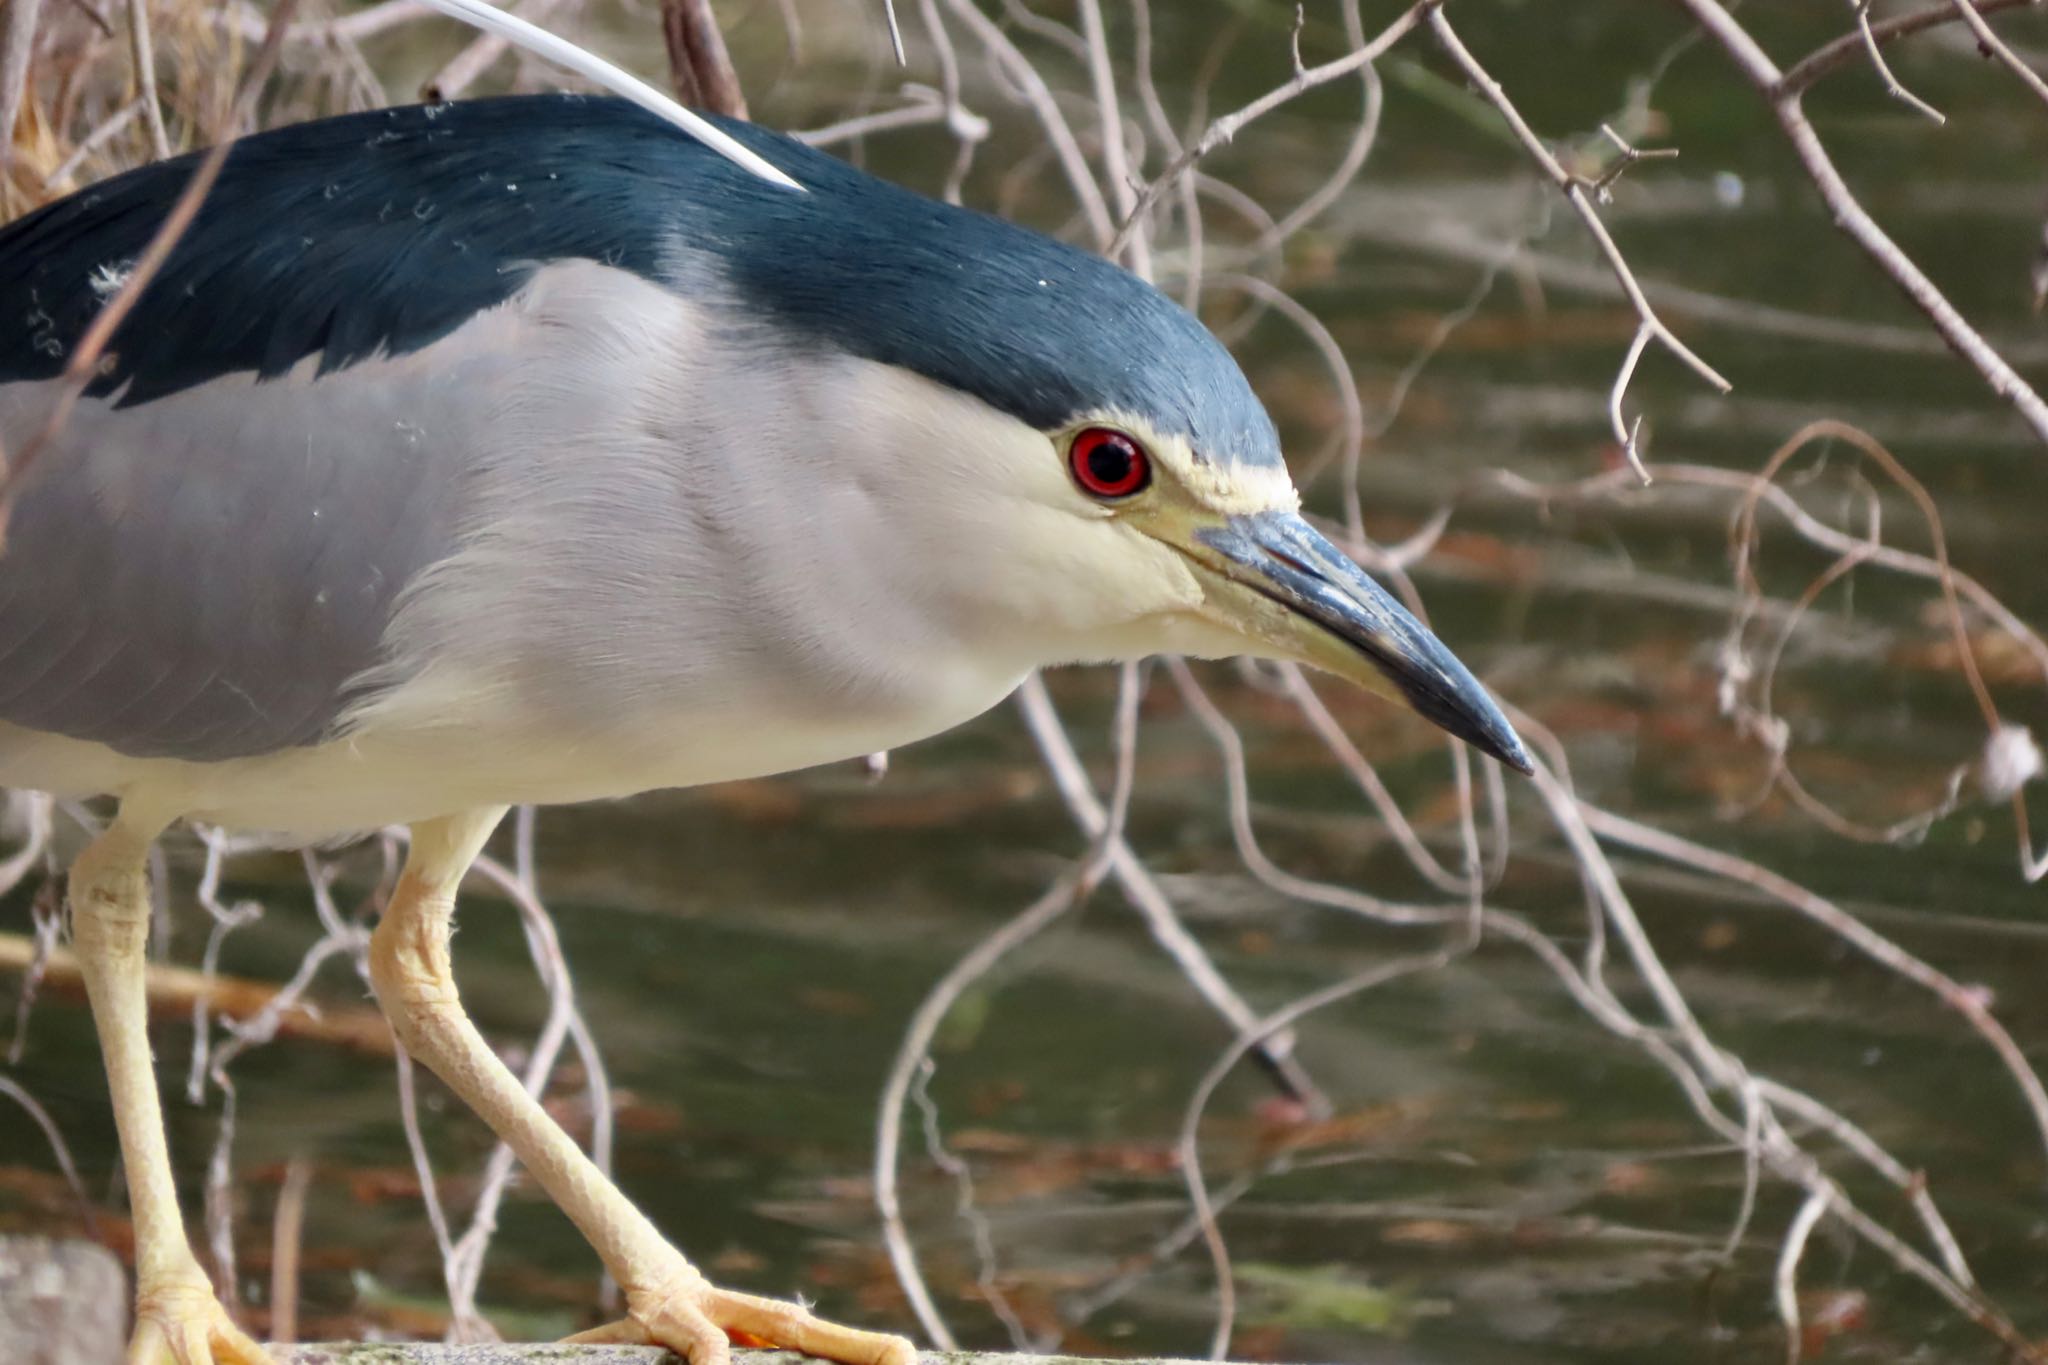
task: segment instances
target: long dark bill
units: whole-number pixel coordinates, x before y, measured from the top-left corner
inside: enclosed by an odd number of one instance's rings
[[[1527,775],[1533,767],[1518,736],[1491,696],[1447,647],[1337,547],[1292,512],[1267,512],[1233,518],[1226,526],[1198,530],[1195,537],[1226,561],[1228,577],[1276,602],[1362,655],[1392,688],[1375,688],[1396,696],[1437,726]],[[1372,680],[1340,665],[1349,660],[1339,651],[1317,650],[1316,664],[1369,686]]]

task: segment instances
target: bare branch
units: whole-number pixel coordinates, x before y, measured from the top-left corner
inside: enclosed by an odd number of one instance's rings
[[[994,964],[1050,926],[1076,904],[1079,880],[1063,878],[1023,911],[988,936],[961,958],[921,1001],[899,1046],[880,1100],[873,1175],[876,1203],[883,1222],[884,1241],[893,1267],[920,1325],[938,1350],[957,1350],[956,1340],[934,1302],[918,1265],[915,1251],[903,1220],[898,1189],[903,1108],[940,1025],[959,997],[987,974]]]
[[[662,25],[676,94],[680,102],[733,118],[747,119],[748,110],[739,79],[708,0],[661,0]]]
[[[68,1144],[46,1108],[26,1089],[8,1077],[0,1074],[0,1096],[11,1100],[25,1112],[41,1132],[51,1148],[52,1156],[78,1204],[88,1228],[96,1230],[96,1221],[91,1200],[86,1192]]]
[[[1797,1270],[1811,1233],[1828,1210],[1832,1200],[1826,1189],[1815,1189],[1809,1193],[1788,1228],[1778,1259],[1774,1283],[1774,1297],[1780,1319],[1787,1333],[1787,1365],[1800,1365],[1805,1355],[1796,1285]]]
[[[1639,324],[1631,344],[1611,386],[1608,407],[1611,429],[1624,457],[1643,485],[1647,486],[1652,479],[1642,460],[1638,440],[1642,419],[1639,414],[1631,425],[1625,421],[1622,406],[1623,398],[1643,351],[1654,336],[1653,328],[1646,322]]]
[[[1441,0],[1418,0],[1370,40],[1343,57],[1297,73],[1291,80],[1235,111],[1214,120],[1200,138],[1174,158],[1161,173],[1143,187],[1109,243],[1108,254],[1117,255],[1138,229],[1139,221],[1163,193],[1202,158],[1232,140],[1247,125],[1314,88],[1349,75],[1374,62],[1420,23],[1425,11],[1432,11]]]
[[[1631,166],[1642,160],[1667,160],[1679,157],[1679,149],[1674,147],[1651,149],[1637,148],[1607,123],[1602,123],[1599,130],[1615,147],[1618,154],[1616,160],[1592,182],[1592,186],[1596,199],[1603,204],[1611,202],[1611,188]]]
[[[1116,255],[1119,247],[1111,214],[1071,128],[1045,80],[1008,37],[972,0],[943,0],[949,10],[973,32],[1002,72],[1017,85],[1022,100],[1037,118],[1079,202],[1096,242],[1111,256]]]
[[[1888,94],[1938,125],[1945,123],[1945,115],[1909,91],[1896,77],[1887,64],[1872,30],[1869,14],[1870,0],[1851,0],[1861,37],[1872,65],[1879,75]]]
[[[1148,280],[1152,277],[1150,235],[1131,228],[1138,211],[1132,180],[1132,168],[1122,129],[1122,117],[1100,0],[1079,0],[1088,68],[1101,127],[1102,155],[1112,201],[1124,225],[1108,254],[1112,257],[1126,255],[1133,272]]]
[[[1308,1015],[1409,974],[1443,967],[1465,949],[1460,943],[1442,949],[1378,964],[1304,996],[1258,1020],[1219,1055],[1198,1082],[1185,1110],[1177,1142],[1179,1163],[1216,1279],[1216,1320],[1212,1328],[1209,1359],[1221,1361],[1227,1358],[1235,1322],[1236,1292],[1229,1251],[1216,1222],[1215,1209],[1201,1163],[1198,1139],[1200,1122],[1218,1087],[1246,1054],[1284,1030],[1290,1030]]]
[[[457,99],[512,47],[510,38],[500,33],[487,32],[479,34],[423,84],[423,98],[436,102]],[[562,0],[537,0],[528,7],[529,15],[536,20],[543,18],[559,6]]]
[[[900,23],[896,10],[894,0],[883,0],[883,5],[888,35],[894,59],[900,67],[908,64]]]
[[[77,142],[70,155],[47,176],[44,183],[46,189],[60,185],[76,173],[87,158],[121,133],[144,110],[145,100],[138,97],[120,108],[97,127]]]
[[[1149,868],[1120,836],[1108,843],[1108,868],[1131,905],[1145,921],[1154,938],[1201,995],[1235,1032],[1243,1033],[1258,1018],[1222,975],[1199,943],[1187,929]],[[1033,674],[1016,694],[1027,724],[1071,814],[1090,838],[1101,838],[1110,827],[1112,813],[1099,801],[1046,693],[1042,679]],[[1313,1112],[1327,1112],[1328,1101],[1292,1054],[1292,1037],[1284,1034],[1268,1040],[1260,1049],[1261,1059],[1281,1085]]]
[[[1856,59],[1866,51],[1861,25],[1858,29],[1821,47],[1787,69],[1775,92],[1781,95],[1799,95],[1823,77]],[[1881,46],[1896,40],[1961,18],[1958,0],[1937,0],[1924,8],[1868,24],[1869,41]],[[1979,16],[2038,4],[2041,0],[1974,0],[1973,8]]]
[[[273,1220],[268,1339],[273,1344],[288,1345],[296,1342],[299,1298],[299,1268],[303,1239],[304,1213],[313,1166],[302,1154],[288,1160],[278,1194]]]
[[[1528,125],[1498,82],[1475,59],[1450,26],[1440,1],[1427,7],[1427,19],[1434,37],[1483,97],[1501,114],[1514,136],[1537,166],[1560,190],[1593,237],[1642,324],[1610,397],[1610,410],[1624,453],[1639,467],[1635,429],[1624,429],[1619,417],[1621,397],[1648,340],[1654,339],[1718,391],[1728,392],[1731,384],[1680,340],[1657,315],[1596,210],[1588,190],[1596,187],[1602,192],[1613,182],[1610,176],[1590,185],[1564,167]],[[1609,132],[1624,154],[1615,175],[1644,155]]]
[[[10,0],[4,28],[0,28],[0,179],[4,179],[12,168],[16,126],[27,90],[29,69],[34,50],[42,0]]]
[[[990,126],[987,120],[961,107],[948,107],[941,92],[915,83],[905,85],[903,92],[909,102],[899,107],[856,116],[818,128],[792,134],[797,140],[814,147],[827,147],[857,140],[871,134],[934,124],[946,124],[964,141],[979,142],[988,136]]]
[[[148,0],[129,0],[128,15],[131,57],[137,86],[151,140],[152,150],[158,159],[168,159],[172,154],[158,95]]]
[[[1374,64],[1368,63],[1358,67],[1363,93],[1363,106],[1351,138],[1337,167],[1317,189],[1260,236],[1251,249],[1254,256],[1273,250],[1332,205],[1357,178],[1378,138],[1384,99],[1383,83]],[[1347,32],[1356,47],[1364,44],[1356,0],[1344,6]]]
[[[1887,969],[1925,989],[1962,1018],[1998,1057],[2020,1092],[2044,1144],[2048,1148],[2048,1090],[2017,1043],[1976,993],[1908,952],[1825,898],[1756,864],[1588,805],[1580,806],[1586,826],[1600,837],[1753,888],[1825,927],[1831,934]]]
[[[1972,0],[1950,0],[1956,13],[1971,29],[1982,51],[2002,63],[2044,104],[2048,104],[2048,83],[2019,57],[1990,27]]]
[[[2048,404],[1960,314],[1935,285],[1875,222],[1850,190],[1803,111],[1797,88],[1789,88],[1772,60],[1718,0],[1681,0],[1771,107],[1792,147],[1832,214],[1835,223],[1931,322],[1951,348],[1978,371],[1994,394],[2012,405],[2043,442],[2048,444]]]
[[[988,134],[987,124],[966,111],[962,95],[963,84],[954,43],[935,0],[919,0],[940,76],[939,96],[946,112],[945,122],[956,143],[955,158],[942,188],[942,196],[950,203],[960,203],[966,178],[979,144]]]
[[[381,0],[381,2],[329,20],[295,23],[288,26],[284,41],[294,44],[325,44],[347,41],[361,42],[400,25],[431,16],[433,12],[419,0]],[[215,21],[235,32],[246,41],[260,42],[268,28],[268,20],[252,3],[222,5],[215,12]]]
[[[1965,1287],[1974,1288],[1977,1281],[1950,1227],[1929,1196],[1926,1179],[1921,1173],[1909,1170],[1863,1130],[1838,1113],[1803,1092],[1760,1076],[1752,1076],[1759,1098],[1828,1133],[1906,1196],[1937,1248],[1948,1273]]]

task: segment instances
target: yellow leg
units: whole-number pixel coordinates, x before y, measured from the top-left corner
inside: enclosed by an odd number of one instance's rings
[[[150,913],[145,855],[158,827],[138,828],[126,812],[76,859],[69,878],[73,940],[101,1044],[128,1184],[135,1236],[136,1326],[128,1355],[129,1365],[269,1365],[269,1355],[232,1324],[188,1244],[179,1213],[148,1040],[144,953]]]
[[[720,1290],[710,1285],[542,1109],[485,1043],[461,1007],[450,970],[449,940],[457,885],[504,811],[494,808],[416,825],[406,868],[371,943],[371,976],[379,1001],[400,1041],[414,1058],[436,1073],[511,1146],[523,1164],[583,1233],[621,1288],[628,1308],[625,1320],[571,1340],[644,1343],[665,1346],[686,1356],[692,1365],[726,1365],[730,1355],[724,1328],[740,1330],[771,1343],[853,1365],[913,1365],[916,1352],[905,1339],[823,1323],[798,1305]]]

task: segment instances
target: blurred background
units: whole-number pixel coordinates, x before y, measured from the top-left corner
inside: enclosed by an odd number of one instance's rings
[[[1442,955],[1300,1020],[1294,1088],[1247,1060],[1190,1120],[1191,1098],[1234,1035],[1110,882],[958,993],[904,1109],[901,1208],[937,1307],[964,1344],[1104,1355],[1204,1353],[1217,1315],[1216,1269],[1191,1230],[1179,1135],[1192,1121],[1234,1269],[1233,1356],[1290,1362],[1750,1361],[1786,1358],[1774,1286],[1788,1226],[1820,1175],[1937,1261],[1909,1202],[1923,1175],[1977,1281],[2025,1336],[2048,1337],[2044,1135],[2013,1073],[1965,1017],[1988,1007],[2027,1058],[2048,1047],[2048,929],[2007,796],[2029,773],[1992,763],[1969,662],[2007,727],[2048,723],[2037,623],[2048,616],[2048,450],[1837,230],[1765,103],[1681,8],[1620,0],[1453,0],[1457,33],[1569,170],[1598,182],[1626,145],[1680,150],[1627,168],[1598,210],[1662,318],[1734,385],[1727,397],[1652,344],[1626,390],[1655,483],[1630,478],[1608,405],[1639,320],[1570,207],[1426,33],[1276,108],[1201,161],[1199,251],[1177,190],[1145,229],[1162,286],[1199,296],[1276,414],[1310,507],[1405,568],[1441,636],[1558,744],[1584,803],[1771,870],[1947,975],[1950,999],[1882,965],[1741,868],[1657,857],[1623,837],[1590,858],[1531,784],[1471,777],[1421,721],[1331,686],[1323,725],[1288,678],[1226,665],[1144,669],[1126,838],[1154,886],[1254,1013],[1422,952]],[[621,1184],[716,1278],[901,1331],[915,1323],[881,1243],[872,1170],[879,1097],[914,1009],[963,953],[1042,894],[1091,847],[1016,707],[861,767],[538,813],[527,853],[610,1083],[606,1124],[574,1047],[553,1070],[547,1097],[571,1129],[611,1143]],[[389,1041],[341,945],[318,962],[314,885],[332,886],[331,931],[373,913],[390,854],[376,840],[316,857],[218,847],[170,846],[163,959],[158,1046],[176,1162],[252,1324],[268,1324],[284,1206],[301,1339],[478,1331],[454,1303],[408,1146]],[[2048,106],[1949,23],[1885,45],[1891,74],[1945,124],[1892,97],[1861,47],[1814,85],[1806,110],[1862,203],[2023,376],[2048,373],[2035,289],[2048,197]],[[908,65],[896,66],[881,0],[722,0],[715,7],[755,119],[795,131],[904,110],[832,148],[889,177],[1095,244],[1019,75],[952,1],[898,5]],[[1132,162],[1153,176],[1213,118],[1356,46],[1342,3],[1176,0],[1150,9],[1150,91],[1133,68],[1144,6],[1103,5]],[[0,1229],[124,1239],[111,1116],[83,1001],[52,969],[10,1026],[4,1077],[43,1110],[79,1180],[27,1109],[0,1098]],[[304,6],[260,109],[263,123],[420,97],[560,87],[563,77],[416,10]],[[152,155],[124,24],[106,0],[45,0],[6,187],[12,213]],[[1830,1216],[1806,1244],[1797,1285],[1800,1347],[1832,1361],[1990,1361],[2002,1348],[1889,1255]],[[1483,903],[1596,976],[1657,1043],[1688,1044],[1599,890],[1611,870],[1695,1025],[1746,1072],[1813,1097],[1892,1154],[1888,1169],[1789,1097],[1771,1109],[1809,1173],[1746,1157],[1740,1095],[1716,1092],[1736,1134],[1704,1122],[1664,1063],[1589,1010],[1527,941],[1465,917]],[[506,1338],[552,1338],[600,1320],[597,1263],[541,1193],[513,1182],[499,1211],[474,1306]],[[165,138],[175,150],[216,137],[268,11],[237,0],[156,0],[149,10]],[[456,970],[484,1032],[522,1063],[550,1013],[521,919],[498,889],[472,881]],[[1071,123],[1112,205],[1078,0],[981,0]],[[659,10],[603,0],[524,0],[519,12],[666,85]],[[489,1134],[424,1077],[418,1124],[458,1237],[483,1181]],[[1777,448],[1819,418],[1860,428],[1925,487],[1951,558],[2008,616],[1881,560],[1935,551],[1925,506],[1852,440],[1822,435],[1756,485]],[[1117,673],[1067,670],[1046,683],[1096,791],[1112,786]],[[1834,0],[1773,0],[1736,13],[1781,65],[1856,32],[1857,9]],[[0,1007],[12,1005],[57,899],[39,854],[0,908]],[[1229,763],[1205,699],[1242,735],[1248,821],[1270,866],[1234,838]],[[272,1041],[236,1043],[234,1026],[297,977],[305,994]],[[1993,22],[2021,61],[2048,65],[2048,17],[2014,11]],[[1377,924],[1317,885],[1435,911],[1431,924]],[[1787,506],[1866,549],[1846,563],[1787,519]],[[194,1043],[234,1049],[228,1102]],[[1355,32],[1375,34],[1405,7],[1368,0]],[[15,842],[34,839],[44,808],[18,798]],[[1346,742],[1371,762],[1387,801],[1369,801]],[[54,811],[55,848],[80,842],[73,813]]]

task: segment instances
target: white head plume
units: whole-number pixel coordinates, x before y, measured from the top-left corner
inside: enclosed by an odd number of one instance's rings
[[[581,47],[482,0],[422,0],[428,6],[483,31],[493,33],[522,48],[593,81],[609,91],[677,125],[716,152],[767,181],[802,192],[802,185],[695,113],[628,72]]]

